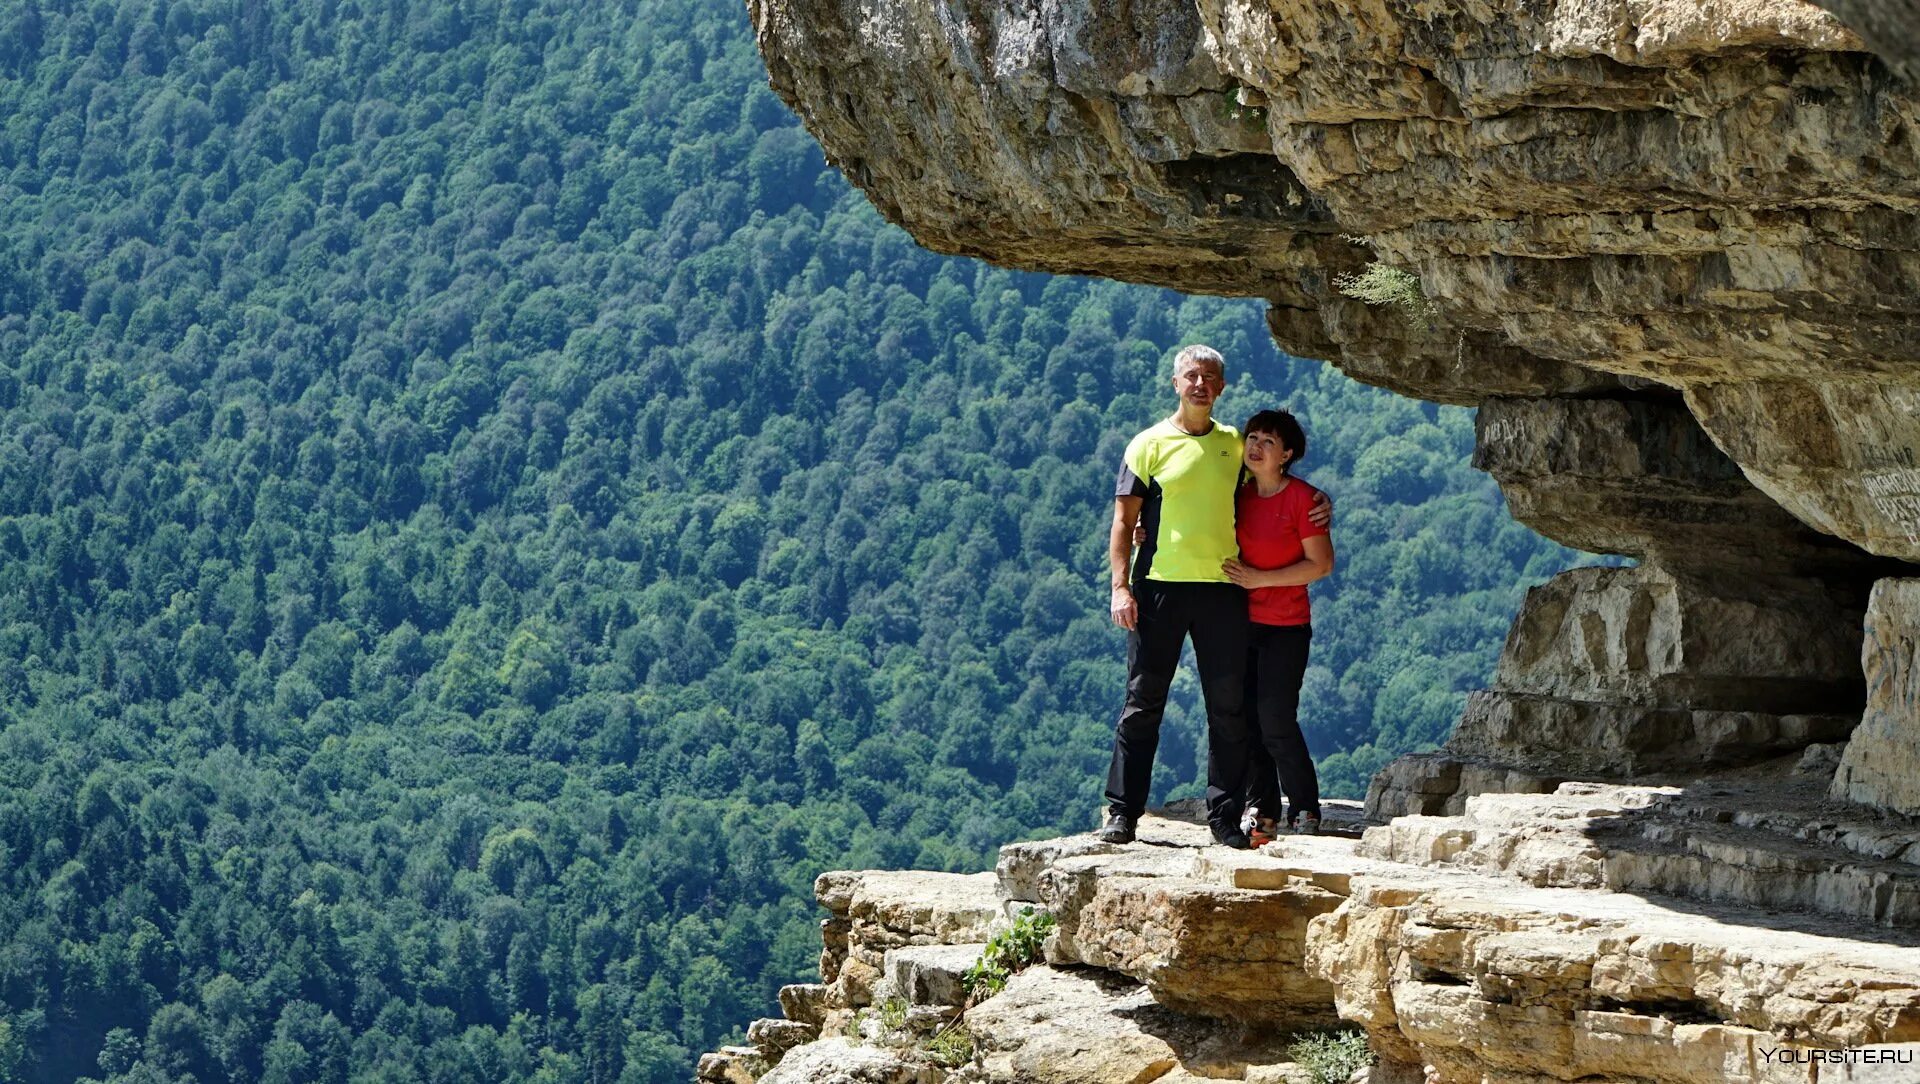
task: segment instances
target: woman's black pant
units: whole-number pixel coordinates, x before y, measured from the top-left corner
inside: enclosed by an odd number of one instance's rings
[[[1316,772],[1298,722],[1299,694],[1308,662],[1311,625],[1281,626],[1252,623],[1250,635],[1246,702],[1257,740],[1248,742],[1248,801],[1266,817],[1281,820],[1281,790],[1286,794],[1289,820],[1304,813],[1319,814],[1320,806]]]

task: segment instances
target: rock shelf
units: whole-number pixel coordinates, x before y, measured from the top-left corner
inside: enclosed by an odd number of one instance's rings
[[[1513,1082],[1588,1078],[1686,1084],[1806,1080],[1805,1065],[1781,1061],[1778,1052],[1920,1042],[1920,915],[1911,908],[1920,873],[1913,826],[1818,803],[1826,778],[1783,761],[1688,788],[1569,783],[1548,794],[1474,796],[1461,817],[1410,816],[1360,831],[1352,807],[1328,817],[1344,834],[1284,838],[1255,853],[1213,846],[1195,810],[1180,807],[1143,820],[1138,843],[1114,847],[1081,835],[1003,847],[996,874],[831,873],[819,879],[818,896],[847,933],[826,942],[833,982],[783,990],[784,1025],[756,1023],[751,1046],[707,1055],[702,1081],[1066,1082],[1306,1079],[1287,1051],[1295,1035],[1359,1026],[1378,1056],[1377,1079]],[[988,937],[1024,907],[1044,907],[1058,919],[1041,964],[1015,976],[999,995],[970,1004],[957,978]],[[972,1044],[966,1058],[938,1060],[928,1039],[963,1029]]]

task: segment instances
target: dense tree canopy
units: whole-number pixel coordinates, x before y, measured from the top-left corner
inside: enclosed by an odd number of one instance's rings
[[[682,1081],[692,1061],[814,968],[812,876],[836,865],[979,868],[1003,840],[1089,825],[1121,684],[1121,641],[1104,616],[1104,531],[1119,448],[1172,402],[1161,377],[1171,347],[1204,339],[1233,359],[1228,415],[1289,403],[1314,434],[1307,476],[1337,494],[1341,570],[1321,587],[1305,710],[1328,790],[1353,795],[1386,757],[1436,741],[1488,669],[1521,587],[1572,557],[1507,521],[1491,483],[1467,469],[1471,415],[1400,400],[1275,353],[1250,304],[1010,272],[926,254],[846,188],[766,84],[738,5],[671,0],[575,5],[553,0],[15,0],[0,18],[0,1081]],[[1155,784],[1162,795],[1192,792],[1200,737],[1192,679],[1182,677]]]

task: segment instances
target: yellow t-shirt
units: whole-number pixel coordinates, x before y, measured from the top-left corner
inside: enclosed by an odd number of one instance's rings
[[[1235,428],[1216,422],[1208,433],[1197,436],[1185,433],[1165,420],[1139,433],[1127,447],[1116,484],[1116,496],[1144,497],[1141,520],[1147,534],[1134,563],[1133,580],[1148,578],[1166,582],[1229,582],[1220,566],[1238,555],[1234,496],[1241,468],[1242,436]]]

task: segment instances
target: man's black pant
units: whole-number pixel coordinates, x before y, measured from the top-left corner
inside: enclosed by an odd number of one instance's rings
[[[1320,806],[1316,772],[1297,719],[1300,689],[1308,663],[1311,627],[1255,624],[1251,625],[1246,702],[1254,722],[1248,769],[1248,798],[1263,816],[1281,821],[1281,788],[1289,804],[1288,819],[1310,812],[1319,815]]]
[[[1162,582],[1142,579],[1134,587],[1139,619],[1128,637],[1128,681],[1125,704],[1118,721],[1106,791],[1110,812],[1137,817],[1145,811],[1165,703],[1185,639],[1191,635],[1208,717],[1209,740],[1207,805],[1210,821],[1217,827],[1236,827],[1241,813],[1241,787],[1251,733],[1245,714],[1245,674],[1248,657],[1247,593],[1235,584]]]

